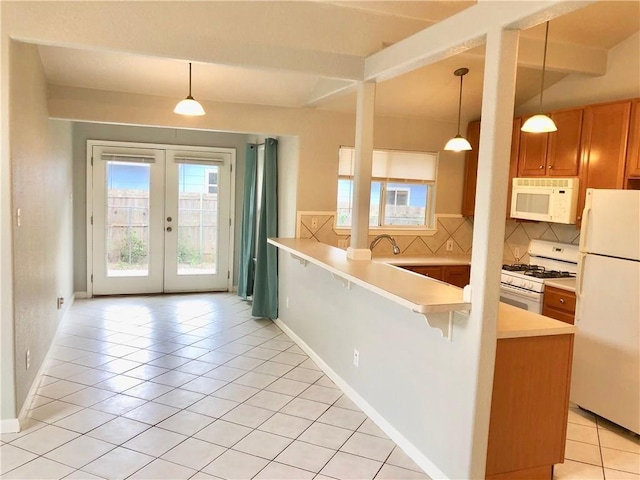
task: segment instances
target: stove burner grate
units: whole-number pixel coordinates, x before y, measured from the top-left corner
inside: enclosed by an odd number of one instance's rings
[[[502,270],[510,272],[519,272],[535,278],[565,278],[574,277],[575,274],[567,271],[547,270],[544,267],[536,265],[518,264],[514,264],[510,265],[503,265]]]

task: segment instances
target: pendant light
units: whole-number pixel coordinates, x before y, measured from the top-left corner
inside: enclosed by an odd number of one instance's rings
[[[530,133],[544,133],[557,131],[557,127],[550,117],[542,113],[542,108],[546,62],[547,47],[549,27],[549,23],[547,20],[546,25],[542,71],[542,75],[540,92],[539,113],[527,119],[521,128],[522,131]]]
[[[463,67],[454,71],[454,75],[460,77],[459,107],[458,112],[457,131],[457,135],[449,140],[445,145],[444,150],[449,151],[454,151],[456,152],[472,150],[470,143],[465,138],[461,136],[460,131],[461,108],[462,96],[462,89],[463,77],[469,72],[468,68]]]
[[[190,61],[189,66],[189,93],[186,99],[182,100],[178,103],[174,109],[174,113],[183,115],[192,116],[201,116],[206,114],[201,104],[194,99],[191,94],[191,71],[192,65]]]

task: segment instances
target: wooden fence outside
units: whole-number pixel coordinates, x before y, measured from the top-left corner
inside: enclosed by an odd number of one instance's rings
[[[111,190],[109,193],[107,215],[107,259],[110,264],[136,264],[147,263],[149,236],[149,202],[148,193],[132,190]],[[214,254],[217,244],[217,194],[182,192],[179,195],[179,216],[171,222],[173,230],[177,228],[178,242],[178,255],[180,263],[195,265],[215,261]]]

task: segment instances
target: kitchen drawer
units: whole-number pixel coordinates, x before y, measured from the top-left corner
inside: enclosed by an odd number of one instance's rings
[[[575,293],[565,290],[559,289],[554,287],[546,286],[544,293],[543,308],[549,308],[561,311],[572,315],[575,313],[576,301]]]
[[[402,266],[402,268],[424,275],[434,279],[440,280],[453,285],[463,288],[469,283],[470,271],[470,265],[410,265],[408,266]]]
[[[567,313],[563,311],[554,309],[553,308],[543,307],[542,314],[547,317],[562,321],[569,324],[574,324],[575,318],[573,313]]]

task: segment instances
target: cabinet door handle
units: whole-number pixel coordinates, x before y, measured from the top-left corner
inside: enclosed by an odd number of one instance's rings
[[[558,301],[560,301],[560,303],[564,304],[565,302],[566,301],[562,298]]]
[[[543,169],[544,167],[545,166],[541,165],[540,164],[539,169]]]
[[[548,169],[552,169],[553,167],[554,166],[550,165],[549,164]]]

